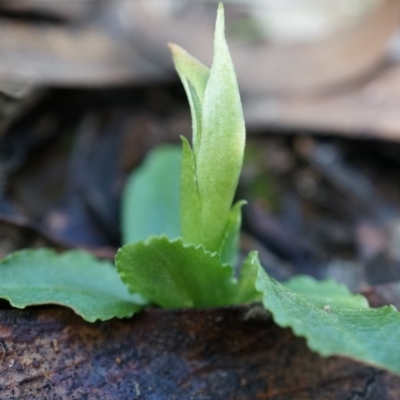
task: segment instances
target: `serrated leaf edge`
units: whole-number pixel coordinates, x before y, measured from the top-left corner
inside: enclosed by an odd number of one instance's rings
[[[309,349],[324,357],[333,356],[341,356],[376,367],[380,367],[393,372],[399,374],[400,370],[397,370],[383,363],[371,361],[366,358],[359,357],[345,352],[325,350],[320,348],[313,342],[313,338],[308,335],[306,325],[302,326],[297,323],[292,323],[290,319],[285,316],[278,314],[264,303],[264,290],[260,289],[258,283],[260,278],[260,274],[266,274],[270,280],[278,283],[287,293],[293,299],[298,299],[308,304],[313,311],[320,312],[320,315],[324,318],[334,318],[338,316],[342,313],[371,312],[385,311],[390,312],[398,312],[397,308],[393,305],[389,305],[378,308],[361,308],[359,309],[342,307],[334,313],[327,312],[324,308],[320,309],[310,302],[304,297],[281,284],[267,274],[260,265],[255,284],[257,290],[263,295],[262,302],[265,309],[271,313],[276,324],[283,328],[290,328],[293,332],[295,336],[302,337],[306,342]],[[348,331],[342,330],[343,334],[346,335]]]

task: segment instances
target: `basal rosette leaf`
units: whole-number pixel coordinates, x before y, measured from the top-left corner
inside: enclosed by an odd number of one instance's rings
[[[18,251],[7,257],[0,262],[0,298],[8,300],[13,307],[22,308],[33,305],[54,304],[62,305],[72,309],[90,323],[96,320],[106,320],[116,317],[129,317],[141,310],[146,303],[143,298],[136,294],[130,294],[119,278],[118,274],[114,266],[106,261],[99,261],[88,253],[81,251],[71,251],[61,254],[49,249],[32,249]]]
[[[321,309],[327,305],[336,308],[338,307],[343,308],[370,309],[367,299],[363,296],[359,294],[354,294],[345,286],[333,280],[316,281],[316,280],[309,276],[300,275],[293,278],[284,283],[284,286],[305,298]]]
[[[361,296],[352,294],[340,284],[330,281],[319,282],[309,278],[293,278],[286,286],[279,283],[267,275],[265,271],[260,266],[256,282],[256,287],[262,294],[262,300],[265,308],[271,312],[276,323],[282,327],[290,327],[296,335],[305,337],[310,348],[323,356],[339,355],[349,357],[400,374],[400,351],[398,345],[400,338],[400,314],[392,305],[376,309],[369,308],[365,299]]]
[[[156,148],[150,152],[141,166],[132,172],[127,181],[123,196],[122,207],[122,234],[124,243],[130,243],[145,239],[150,236],[164,234],[170,237],[180,237],[180,184],[179,180],[182,156],[179,147],[171,145],[164,145]]]
[[[164,236],[151,238],[147,241],[123,246],[117,254],[116,259],[117,268],[122,280],[127,286],[131,292],[139,293],[151,303],[164,308],[209,307],[219,307],[256,301],[260,299],[260,293],[256,291],[254,283],[259,264],[254,261],[254,254],[250,254],[245,260],[239,280],[234,277],[233,269],[229,265],[222,263],[218,253],[210,253],[201,246],[187,245],[179,239],[171,240]]]
[[[180,239],[170,240],[165,236],[151,238],[147,241],[125,245],[118,252],[116,258],[116,265],[122,281],[126,284],[131,292],[139,293],[150,302],[159,306],[166,308],[195,307],[213,307],[224,306],[232,304],[235,295],[236,283],[231,266],[221,263],[219,254],[207,252],[202,246],[187,245]]]

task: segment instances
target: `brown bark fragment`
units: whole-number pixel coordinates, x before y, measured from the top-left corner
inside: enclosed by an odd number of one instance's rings
[[[353,361],[335,357],[323,359],[308,350],[303,340],[293,336],[290,330],[279,329],[272,321],[261,317],[248,318],[248,308],[178,311],[149,309],[131,319],[89,324],[66,309],[0,310],[0,399],[119,399],[271,399],[275,400],[294,399],[400,399],[400,378]]]

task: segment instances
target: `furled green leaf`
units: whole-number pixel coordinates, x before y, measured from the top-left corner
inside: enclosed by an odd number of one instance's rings
[[[237,220],[240,224],[240,207],[236,207],[231,213],[231,208],[239,177],[244,153],[245,137],[244,121],[240,97],[233,65],[224,34],[224,11],[221,3],[218,9],[215,32],[213,64],[210,70],[177,45],[170,44],[176,69],[182,81],[190,103],[193,125],[193,152],[188,144],[184,142],[184,165],[188,169],[182,173],[181,194],[182,207],[181,216],[182,236],[186,243],[202,244],[208,251],[222,251],[223,260],[230,260],[235,246]],[[196,199],[194,203],[189,201]]]
[[[218,9],[214,43],[214,57],[204,97],[201,143],[195,155],[196,159],[196,168],[199,192],[202,203],[202,214],[203,244],[206,249],[212,251],[218,251],[229,216],[242,165],[245,142],[245,127],[240,97],[233,65],[225,39],[224,32],[224,11],[221,3]]]
[[[144,299],[135,294],[129,294],[127,289],[121,281],[115,268],[111,263],[104,261],[99,261],[89,254],[81,251],[70,251],[60,255],[49,249],[40,249],[36,250],[22,250],[7,257],[0,262],[0,298],[8,300],[13,307],[22,308],[32,305],[49,304],[57,304],[69,307],[88,321],[105,320],[115,317],[129,317],[140,310],[145,303]]]
[[[171,237],[180,237],[180,224],[179,207],[181,151],[177,146],[165,145],[154,149],[148,156],[142,166],[133,172],[128,179],[123,197],[122,212],[122,230],[124,243],[130,243],[145,239],[151,235],[165,234]]]
[[[193,135],[193,147],[196,153],[197,152],[201,141],[202,123],[202,110],[205,91],[210,72],[208,68],[195,58],[179,46],[175,44],[169,44],[173,57],[175,67],[181,80],[187,95],[191,111]]]
[[[231,305],[234,301],[237,282],[233,275],[232,267],[221,263],[219,255],[205,251],[203,247],[184,244],[180,239],[172,241],[165,237],[154,237],[147,241],[125,245],[118,252],[116,258],[116,264],[122,280],[132,292],[139,293],[150,302],[162,307],[214,307]]]
[[[309,278],[296,278],[284,286],[267,275],[260,266],[256,283],[256,287],[263,295],[263,304],[273,315],[275,322],[282,327],[291,327],[296,335],[305,337],[310,348],[324,356],[337,355],[345,356],[395,372],[400,374],[400,351],[398,345],[400,341],[400,314],[392,305],[376,309],[369,308],[365,299],[358,295],[353,295],[340,285],[331,281],[325,282],[319,282]]]
[[[181,236],[184,242],[188,243],[197,244],[201,243],[202,238],[201,219],[201,200],[198,193],[194,154],[186,138],[182,137],[182,156],[181,179],[180,201],[181,207],[180,212]]]

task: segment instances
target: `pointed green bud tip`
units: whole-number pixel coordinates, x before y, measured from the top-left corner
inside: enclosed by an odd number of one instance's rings
[[[219,3],[217,14],[215,32],[215,40],[224,40],[225,38],[225,25],[224,8],[222,3]]]

